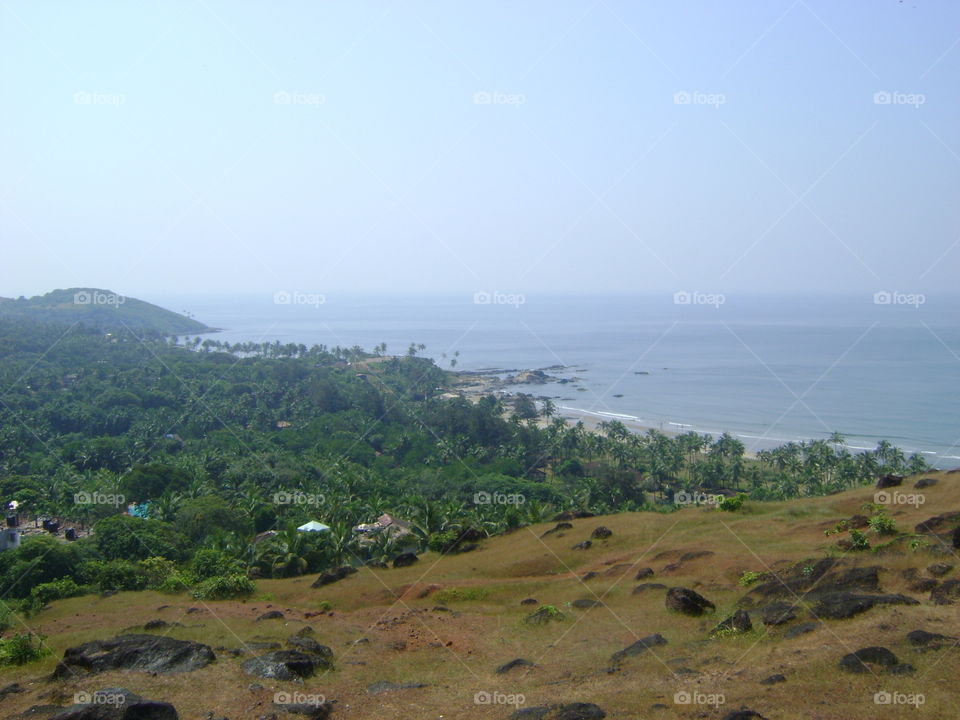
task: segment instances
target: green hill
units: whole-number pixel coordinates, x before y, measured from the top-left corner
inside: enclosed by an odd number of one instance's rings
[[[20,318],[39,322],[82,323],[102,329],[127,329],[137,331],[150,330],[170,334],[182,334],[204,332],[212,330],[201,322],[141,300],[98,288],[69,288],[54,290],[46,294],[29,298],[0,298],[0,317]]]

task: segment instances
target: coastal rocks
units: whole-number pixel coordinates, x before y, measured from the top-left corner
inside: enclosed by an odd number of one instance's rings
[[[496,668],[495,674],[505,674],[518,667],[534,667],[534,663],[524,658],[516,658]]]
[[[668,587],[664,584],[660,583],[643,583],[638,585],[633,589],[632,594],[639,594],[645,592],[649,590],[661,589],[665,589]]]
[[[109,640],[95,640],[67,649],[52,675],[56,679],[83,673],[91,674],[113,670],[132,670],[157,673],[189,672],[206,666],[215,661],[215,656],[211,648],[204,644],[147,634],[131,634],[118,636]]]
[[[893,474],[887,474],[880,477],[876,485],[876,489],[883,489],[900,486],[905,476]]]
[[[811,610],[812,615],[819,618],[834,619],[848,619],[864,612],[879,604],[918,605],[918,601],[910,597],[898,594],[876,595],[857,594],[848,592],[836,592],[822,596]]]
[[[661,634],[657,633],[640,639],[623,649],[614,653],[611,657],[611,661],[616,664],[627,658],[639,655],[651,648],[668,644],[667,641]]]
[[[351,574],[356,573],[357,569],[351,566],[339,566],[341,567],[326,571],[317,578],[311,586],[311,588],[318,588],[336,582],[345,578]]]
[[[603,720],[607,714],[598,706],[592,703],[577,703],[533,707],[518,710],[510,715],[510,720]]]
[[[171,703],[146,700],[125,688],[114,687],[98,690],[83,699],[87,702],[78,702],[52,715],[51,720],[178,720],[179,715]],[[83,695],[79,692],[76,699]]]
[[[796,618],[796,607],[790,603],[779,601],[771,604],[763,608],[760,612],[760,619],[766,625],[779,625],[787,623]]]
[[[613,532],[608,528],[604,526],[599,526],[593,530],[591,534],[591,539],[606,539],[612,536]]]
[[[931,591],[930,600],[937,605],[947,605],[954,604],[960,597],[960,580],[955,579],[946,581]]]
[[[711,631],[711,635],[718,635],[747,632],[753,629],[751,618],[745,610],[737,610],[734,614],[717,624]]]
[[[681,587],[674,587],[669,589],[666,595],[665,602],[667,609],[676,611],[689,616],[700,616],[709,610],[711,611],[715,609],[715,605],[698,593],[690,589]]]
[[[874,671],[871,665],[888,670],[899,665],[899,661],[895,654],[887,648],[878,646],[871,646],[846,655],[840,660],[839,665],[844,670],[854,673],[866,673]]]
[[[244,661],[241,666],[247,674],[268,679],[287,680],[311,677],[319,667],[325,669],[330,667],[330,662],[319,656],[294,650],[279,650]]]
[[[413,552],[405,552],[398,555],[393,559],[392,564],[394,568],[409,567],[419,560],[418,556]]]

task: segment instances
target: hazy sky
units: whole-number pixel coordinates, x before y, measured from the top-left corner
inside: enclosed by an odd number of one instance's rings
[[[186,292],[472,291],[483,288],[522,293],[557,291],[872,291],[883,288],[930,293],[955,290],[960,255],[960,4],[953,0],[642,1],[324,2],[8,0],[0,5],[0,295],[33,295],[57,287],[97,285],[131,295]]]

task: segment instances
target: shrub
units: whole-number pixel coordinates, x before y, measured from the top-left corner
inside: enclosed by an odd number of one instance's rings
[[[31,633],[14,635],[8,638],[0,639],[0,666],[19,666],[39,659],[50,654],[50,650],[43,645],[42,638]]]
[[[139,563],[123,560],[114,560],[109,562],[95,561],[84,563],[82,573],[84,580],[95,584],[100,591],[143,590],[148,586],[148,578],[144,569]]]
[[[454,587],[439,591],[435,596],[436,601],[440,604],[444,604],[450,602],[457,602],[481,600],[488,596],[490,589],[483,587],[459,588]]]
[[[865,533],[859,530],[853,529],[850,533],[851,550],[866,550],[870,548],[870,543]]]
[[[723,498],[719,504],[719,509],[723,511],[732,512],[739,511],[743,506],[744,502],[747,498],[746,494],[740,493],[734,497]]]
[[[456,531],[451,530],[430,535],[427,545],[428,549],[434,552],[441,553],[449,552],[455,548],[459,535]]]
[[[69,577],[38,585],[33,588],[27,601],[28,609],[33,610],[38,610],[53,601],[74,597],[84,594],[88,589],[79,585]]]
[[[875,533],[882,536],[887,535],[893,535],[897,533],[896,525],[894,520],[884,514],[878,514],[869,518],[868,522],[871,529]]]
[[[0,601],[0,633],[7,631],[13,626],[13,614],[10,607]]]
[[[766,573],[759,571],[745,571],[738,581],[738,584],[743,587],[747,587],[757,582],[765,577]]]
[[[207,600],[218,600],[231,599],[250,596],[255,590],[254,584],[247,576],[240,574],[235,574],[226,576],[211,578],[202,582],[192,591],[191,596],[196,599]]]
[[[190,566],[191,571],[197,580],[201,581],[216,577],[242,574],[242,567],[240,562],[231,558],[218,550],[210,548],[205,548],[197,551],[192,560]]]
[[[176,565],[171,561],[163,557],[155,556],[140,561],[139,565],[146,578],[147,588],[156,589],[162,586],[176,571]]]

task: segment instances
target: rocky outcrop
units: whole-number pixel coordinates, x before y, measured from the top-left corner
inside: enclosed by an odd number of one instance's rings
[[[676,611],[689,616],[699,616],[707,612],[715,609],[715,605],[697,592],[687,588],[679,587],[674,587],[669,589],[666,595],[665,602],[667,609]]]
[[[613,532],[608,528],[604,526],[599,526],[593,530],[591,534],[591,539],[606,539],[612,536]]]
[[[598,706],[592,703],[577,703],[564,704],[526,708],[516,711],[509,716],[511,720],[601,720],[606,717],[606,713]]]
[[[216,658],[211,648],[203,644],[166,637],[146,634],[130,634],[118,636],[109,640],[95,640],[67,649],[52,676],[57,679],[80,674],[89,674],[115,670],[131,670],[155,673],[173,673],[193,671],[214,662]]]
[[[748,613],[741,609],[719,623],[711,631],[710,635],[718,635],[747,632],[753,629],[751,618]]]
[[[318,588],[341,580],[357,572],[356,568],[346,565],[330,570],[324,572],[317,578],[311,586],[313,588]]]
[[[640,639],[623,649],[613,654],[610,661],[616,664],[629,657],[639,655],[645,652],[650,648],[667,644],[667,640],[661,634],[657,633]]]
[[[918,601],[910,597],[898,594],[876,595],[859,594],[847,592],[837,592],[822,596],[811,610],[811,614],[818,618],[835,619],[848,619],[866,611],[877,605],[886,605],[890,604],[903,605],[919,605]]]
[[[894,653],[885,647],[871,646],[846,655],[839,662],[840,668],[853,673],[865,673],[874,672],[879,669],[898,674],[907,674]]]
[[[518,667],[534,667],[534,663],[524,658],[516,658],[496,668],[495,673],[498,674],[504,674]]]
[[[320,656],[295,650],[279,650],[244,661],[241,666],[245,673],[258,677],[281,680],[294,680],[298,678],[302,679],[310,677],[319,669],[328,669],[331,665],[330,661]]]
[[[893,474],[887,474],[878,478],[878,481],[876,485],[876,489],[883,489],[901,486],[905,476]]]
[[[394,568],[408,567],[420,560],[414,552],[404,552],[394,558],[392,563]]]
[[[85,698],[86,702],[78,702],[55,713],[49,720],[178,720],[179,715],[171,703],[146,700],[123,687],[99,689]]]

